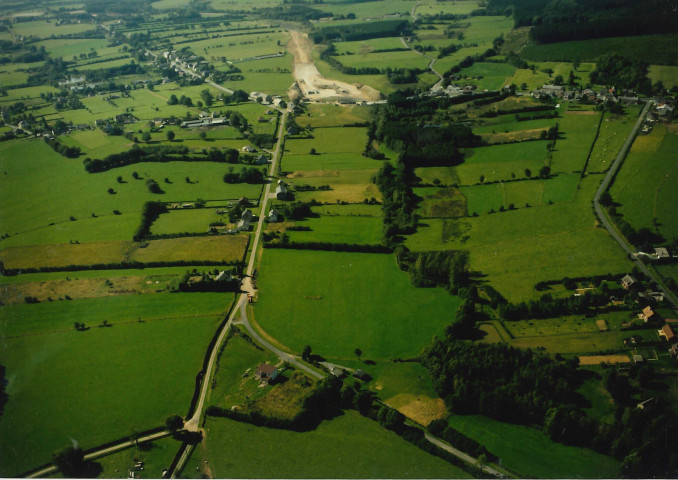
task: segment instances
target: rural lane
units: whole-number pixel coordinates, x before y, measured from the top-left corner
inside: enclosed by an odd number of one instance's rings
[[[136,443],[142,443],[159,439],[171,435],[171,432],[165,431],[160,432],[141,437],[135,440],[129,440],[91,452],[84,456],[85,460],[92,460],[102,456],[110,454],[130,447]],[[41,478],[56,472],[58,467],[52,465],[28,475],[27,478]]]
[[[431,435],[427,433],[425,433],[426,440],[438,447],[452,454],[471,465],[478,465],[477,459],[455,448]],[[505,475],[491,467],[483,464],[482,471],[495,477],[504,477]]]
[[[635,138],[640,127],[644,120],[647,113],[654,103],[650,100],[648,100],[637,121],[634,127],[598,189],[594,197],[594,206],[596,214],[603,225],[615,240],[629,256],[633,260],[633,252],[626,240],[609,220],[599,202],[601,195],[606,191],[621,165]],[[666,288],[660,278],[650,271],[644,263],[639,258],[635,258],[634,260],[640,271],[657,284],[659,288],[664,294],[665,298],[678,310],[678,303],[670,290]]]

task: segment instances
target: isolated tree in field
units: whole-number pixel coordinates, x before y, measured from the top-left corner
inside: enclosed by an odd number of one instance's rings
[[[483,176],[482,174],[480,177],[480,183],[483,183],[485,178],[484,174]]]
[[[122,176],[118,176],[116,180],[117,180],[117,182],[121,184],[123,183],[123,179]]]
[[[173,141],[175,137],[175,132],[171,130],[169,130],[168,132],[167,130],[166,136],[169,141]]]
[[[139,179],[139,174],[135,171],[132,172],[132,177],[135,179]]]
[[[557,75],[554,80],[554,83],[557,85],[562,85],[563,81],[563,76],[561,75]]]
[[[527,169],[526,167],[525,172],[526,177],[531,177],[532,172],[531,171],[528,167]]]
[[[312,155],[316,155],[317,153],[316,149],[315,148],[311,148],[309,154]]]
[[[359,358],[360,358],[362,354],[362,350],[360,348],[356,348],[354,351],[355,355]]]
[[[312,350],[310,345],[306,345],[303,350],[301,356],[302,360],[306,361],[310,358]]]
[[[148,132],[144,132],[142,136],[142,140],[147,143],[151,140],[151,136],[150,132],[146,131]]]
[[[540,169],[539,174],[542,178],[545,178],[549,176],[550,174],[550,167],[548,166],[544,166]]]
[[[52,461],[65,478],[71,478],[79,477],[81,474],[85,464],[84,459],[84,453],[82,449],[76,446],[71,445],[60,450],[54,453],[52,457]]]
[[[109,195],[110,193],[111,195],[116,193],[114,189],[113,188],[109,188],[108,191]]]
[[[202,140],[205,140],[207,136],[206,132],[205,131],[201,131],[199,135]]]
[[[204,199],[200,198],[198,198],[195,203],[195,207],[198,208],[204,208],[206,204],[206,202]]]
[[[175,432],[183,428],[184,424],[184,420],[180,416],[176,415],[172,415],[166,418],[165,425],[167,430],[171,432]]]
[[[178,103],[178,98],[175,96],[177,95],[172,94],[169,99],[168,102],[169,105],[177,105]]]
[[[146,180],[146,184],[148,189],[150,193],[160,194],[165,193],[154,179],[150,178]]]
[[[201,97],[204,103],[207,107],[211,107],[214,102],[214,98],[213,94],[208,90],[210,89],[205,89],[201,91]]]

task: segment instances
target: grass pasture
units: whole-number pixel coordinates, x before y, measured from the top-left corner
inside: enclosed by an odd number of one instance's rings
[[[430,455],[403,440],[396,435],[354,411],[348,411],[339,417],[322,422],[316,430],[302,433],[254,426],[227,419],[208,419],[207,424],[207,457],[214,475],[221,478],[270,478],[272,471],[282,478],[379,478],[383,477],[402,478],[469,478],[465,472],[436,457]],[[299,451],[314,461],[299,461]],[[255,457],[259,459],[255,462],[251,461]]]
[[[0,452],[3,459],[0,472],[3,476],[16,476],[23,471],[49,461],[52,452],[71,443],[71,438],[76,439],[83,448],[89,448],[117,438],[128,436],[132,432],[162,425],[169,414],[184,414],[193,393],[195,373],[199,370],[207,344],[234,296],[227,294],[160,294],[110,297],[31,305],[0,306],[4,347],[0,352],[0,362],[7,367],[9,400],[0,421]],[[94,328],[79,332],[73,329],[73,322],[79,320]],[[114,326],[107,328],[95,327],[105,318]]]
[[[193,201],[201,197],[207,200],[227,200],[241,197],[258,198],[261,192],[261,185],[239,184],[225,184],[222,179],[227,167],[222,164],[203,162],[146,163],[127,166],[96,174],[87,174],[80,160],[61,157],[41,140],[11,140],[0,144],[0,166],[3,173],[0,178],[0,214],[3,226],[3,232],[12,235],[1,242],[1,247],[34,244],[66,243],[70,241],[90,242],[131,239],[139,223],[143,203],[148,200],[171,201]],[[144,180],[150,177],[155,179],[166,194],[149,193]],[[134,180],[131,174],[136,171],[142,180]],[[118,210],[121,215],[113,215],[113,210]],[[123,183],[118,183],[117,176],[121,176]],[[109,188],[114,190],[114,194],[106,193]]]
[[[344,202],[355,204],[372,199],[381,200],[381,194],[376,186],[372,181],[372,176],[376,173],[376,169],[342,170],[315,170],[297,171],[287,176],[291,185],[299,184],[316,186],[329,185],[331,190],[323,190],[300,192],[295,192],[295,199],[301,201],[315,200],[321,203],[335,203]]]
[[[480,147],[466,150],[464,163],[455,168],[462,185],[472,185],[481,182],[479,177],[484,176],[484,181],[508,180],[514,178],[526,178],[525,169],[530,169],[531,175],[536,175],[541,167],[545,165],[547,154],[546,141],[531,141],[511,144]]]
[[[9,247],[0,251],[0,257],[6,268],[12,269],[49,267],[56,268],[72,265],[84,266],[95,264],[123,263],[128,261],[147,263],[154,262],[193,261],[197,264],[207,261],[222,261],[233,262],[243,259],[248,242],[248,237],[244,235],[188,237],[148,241],[141,243],[118,241],[75,244],[58,244]]]
[[[295,121],[302,127],[338,127],[351,124],[369,122],[371,114],[371,108],[364,106],[352,106],[346,107],[333,104],[326,104],[318,103],[307,105],[307,114],[295,117]]]
[[[129,471],[135,464],[135,458],[145,463],[143,472],[137,472],[137,474],[143,473],[144,477],[151,478],[161,478],[163,470],[167,469],[182,444],[174,438],[169,437],[149,442],[144,443],[134,448],[129,448],[119,452],[95,459],[95,462],[101,465],[102,471],[99,478],[128,478]]]
[[[558,120],[559,126],[559,137],[556,142],[555,149],[552,153],[551,170],[552,173],[566,173],[579,172],[583,169],[589,152],[593,144],[600,119],[600,112],[593,115],[582,115],[577,112],[567,112],[562,118]]]
[[[622,205],[616,209],[624,215],[624,219],[637,229],[645,227],[655,230],[654,220],[656,217],[658,231],[667,239],[675,238],[678,234],[678,220],[675,214],[675,207],[678,203],[678,191],[675,187],[678,177],[678,163],[675,153],[678,148],[678,135],[658,124],[649,135],[637,136],[610,190],[613,199]],[[638,196],[639,190],[646,193]]]
[[[451,426],[466,435],[476,440],[501,459],[503,465],[523,477],[550,478],[614,478],[620,475],[620,464],[614,459],[588,449],[566,446],[551,440],[542,432],[534,428],[500,422],[486,417],[474,415],[465,416],[453,415],[448,420]]]
[[[380,243],[382,236],[382,222],[380,217],[344,216],[328,216],[324,215],[317,218],[313,218],[300,222],[294,222],[298,226],[309,227],[312,231],[288,231],[287,234],[292,242],[320,242],[376,245]]]
[[[598,184],[598,178],[588,177],[582,180],[573,201],[533,207],[463,219],[430,219],[406,240],[406,244],[412,251],[421,251],[445,249],[469,249],[471,269],[485,273],[490,284],[511,301],[533,298],[537,295],[533,286],[541,280],[592,275],[600,272],[623,273],[631,267],[629,261],[604,230],[596,227],[590,208],[590,201]],[[467,195],[469,212],[473,211],[473,198]],[[487,188],[500,188],[499,184],[483,186]],[[499,201],[500,192],[494,191],[495,198]]]
[[[468,68],[461,70],[460,75],[469,79],[472,79],[479,89],[498,90],[504,86],[510,84],[509,79],[514,75],[515,67],[505,63],[477,62]]]
[[[408,49],[403,51],[371,53],[362,53],[350,55],[341,55],[333,57],[340,61],[345,67],[352,67],[357,69],[369,67],[384,69],[389,68],[393,69],[395,68],[418,69],[425,70],[429,64],[430,60],[415,52]]]
[[[282,250],[267,250],[263,256],[260,271],[259,288],[262,294],[254,309],[257,323],[269,334],[297,354],[308,343],[316,353],[338,361],[355,358],[354,348],[362,348],[364,357],[379,362],[398,357],[407,358],[417,355],[434,334],[441,332],[460,301],[441,289],[418,289],[412,286],[407,275],[399,271],[392,255]],[[426,315],[421,314],[421,305],[426,305]]]
[[[669,65],[676,65],[678,54],[676,47],[678,43],[678,34],[663,34],[661,35],[644,35],[625,37],[617,37],[578,41],[562,42],[552,44],[534,45],[527,45],[521,52],[521,56],[530,61],[571,61],[578,59],[583,62],[594,62],[601,56],[617,53],[633,60],[641,60],[650,64]]]
[[[605,172],[613,162],[623,145],[635,124],[638,112],[637,108],[629,109],[628,115],[621,116],[605,114],[599,130],[599,134],[590,157],[587,172]]]

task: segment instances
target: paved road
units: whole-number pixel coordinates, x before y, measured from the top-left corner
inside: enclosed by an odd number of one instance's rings
[[[166,431],[160,432],[142,437],[140,437],[135,441],[130,440],[122,442],[118,444],[94,451],[85,455],[85,460],[92,460],[130,447],[137,443],[142,443],[159,439],[171,435],[171,433]],[[45,468],[30,475],[26,478],[35,478],[44,477],[57,471],[56,466],[51,466]]]
[[[425,433],[426,440],[440,448],[445,450],[473,466],[478,466],[478,462],[477,459],[455,448],[431,435],[427,433]],[[483,464],[482,471],[488,474],[497,477],[504,477],[505,475],[491,467]]]
[[[617,172],[637,134],[638,131],[647,113],[654,103],[648,100],[633,129],[595,194],[594,199],[594,207],[598,217],[603,225],[617,242],[631,258],[634,253],[624,238],[609,220],[599,202],[601,196],[607,189]],[[637,257],[634,261],[642,273],[658,284],[659,288],[664,294],[665,298],[672,304],[675,309],[678,309],[678,302],[672,292],[666,288],[660,278],[648,269],[647,266]]]
[[[266,349],[274,353],[281,359],[308,373],[315,378],[320,379],[324,378],[324,375],[311,368],[299,360],[298,357],[292,355],[284,352],[271,344],[267,341],[252,327],[247,318],[246,309],[246,304],[241,306],[241,313],[240,320],[234,323],[243,325],[251,336]]]
[[[412,47],[405,41],[404,37],[400,37],[401,41],[405,47],[409,48],[412,51],[430,60],[428,65],[428,69],[437,76],[439,79],[436,83],[431,89],[433,91],[440,90],[443,80],[444,80],[442,74],[435,70],[434,65],[437,59],[429,56],[424,53],[417,50]],[[414,12],[414,6],[413,9]]]

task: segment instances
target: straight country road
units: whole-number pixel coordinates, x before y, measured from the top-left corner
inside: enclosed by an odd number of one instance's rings
[[[594,197],[594,207],[597,215],[602,224],[621,247],[635,262],[640,271],[650,279],[655,282],[663,293],[666,299],[672,304],[674,309],[678,310],[678,301],[671,291],[665,286],[659,277],[646,266],[640,258],[633,259],[633,251],[627,241],[610,221],[600,204],[600,196],[607,190],[620,167],[634,140],[640,127],[644,120],[647,113],[653,105],[652,101],[648,100],[639,117],[634,127],[603,180]]]
[[[477,466],[478,462],[476,458],[474,458],[427,433],[425,433],[426,440],[438,447],[452,454],[471,465]],[[486,465],[482,465],[482,471],[495,477],[504,477],[504,474]]]

